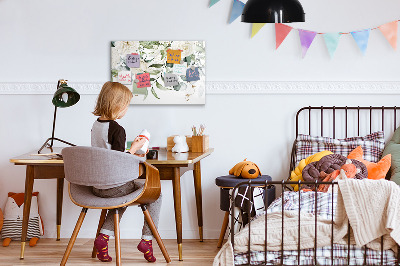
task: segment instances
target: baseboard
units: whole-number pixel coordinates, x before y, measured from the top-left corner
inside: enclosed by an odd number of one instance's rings
[[[206,83],[206,93],[211,95],[226,94],[400,94],[400,81],[270,81],[259,81],[255,82],[237,81],[210,81]],[[56,82],[52,83],[43,83],[39,82],[27,83],[21,83],[15,82],[13,83],[0,83],[0,94],[8,95],[19,94],[53,94],[56,86]],[[82,95],[97,95],[101,88],[103,82],[82,82],[74,83],[72,82],[68,84],[74,88]]]

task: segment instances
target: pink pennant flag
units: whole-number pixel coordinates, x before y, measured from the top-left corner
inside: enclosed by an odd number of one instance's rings
[[[275,23],[276,39],[276,49],[278,49],[278,48],[290,32],[292,29],[293,28],[284,24],[279,23]]]
[[[378,27],[393,48],[395,51],[397,47],[397,37],[398,25],[398,21],[392,21],[394,22],[387,23]]]
[[[301,41],[302,51],[302,58],[304,58],[307,52],[315,37],[317,33],[317,32],[310,31],[299,29],[300,43]]]

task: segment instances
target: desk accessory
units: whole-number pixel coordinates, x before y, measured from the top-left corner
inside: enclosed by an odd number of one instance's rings
[[[185,136],[184,136],[179,135],[175,136],[173,140],[174,140],[175,145],[172,149],[172,152],[180,153],[184,153],[189,151],[189,146],[187,145],[186,138]]]
[[[53,123],[52,134],[51,138],[48,138],[39,150],[38,153],[39,155],[43,149],[43,148],[48,147],[53,153],[53,141],[56,140],[74,147],[75,145],[66,141],[54,137],[56,119],[57,109],[58,107],[63,108],[72,106],[78,102],[80,98],[79,93],[75,90],[67,85],[67,80],[60,79],[57,84],[57,89],[52,98],[52,102],[55,107],[54,112]],[[50,143],[49,145],[49,141],[51,141]]]
[[[167,138],[167,151],[172,151],[172,149],[175,145],[174,140],[173,140],[175,136],[178,136],[176,135],[172,135]],[[186,142],[189,148],[189,152],[192,151],[192,136],[186,135],[188,136],[184,136],[186,137]]]
[[[209,148],[209,136],[207,135],[204,135],[200,136],[192,136],[192,152],[204,152],[208,150]]]
[[[158,159],[158,150],[152,149],[150,149],[146,156],[147,159],[151,159],[156,160]]]

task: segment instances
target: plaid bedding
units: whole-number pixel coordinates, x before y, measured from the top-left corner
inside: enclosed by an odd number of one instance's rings
[[[381,252],[373,250],[361,248],[354,245],[350,245],[350,260],[348,264],[348,252],[347,245],[333,244],[333,261],[332,263],[331,250],[331,246],[317,248],[316,252],[317,256],[317,261],[316,265],[324,265],[329,266],[334,265],[381,265]],[[300,265],[314,265],[314,249],[300,250]],[[284,251],[283,258],[283,265],[298,265],[298,261],[297,250],[295,251]],[[267,261],[266,265],[281,265],[281,255],[280,251],[275,251],[273,252],[267,251]],[[250,252],[250,265],[265,265],[264,260],[265,256],[265,252]],[[383,265],[396,265],[395,253],[391,250],[387,250],[383,252]],[[235,255],[235,265],[248,265],[248,257],[247,253],[243,253]],[[366,251],[366,257],[364,262],[364,254]]]
[[[267,214],[275,212],[282,211],[282,201],[284,210],[299,210],[303,212],[316,214],[326,219],[332,219],[332,208],[335,215],[336,201],[336,194],[317,192],[317,200],[315,203],[315,192],[295,192],[289,191],[284,193],[283,197],[278,198],[268,207]],[[317,261],[317,265],[348,265],[347,263],[348,255],[348,245],[333,244],[333,252],[334,260],[332,264],[331,246],[328,246],[316,249]],[[381,252],[362,247],[358,247],[354,245],[350,245],[350,265],[365,265],[364,262],[368,265],[381,265]],[[283,256],[283,265],[298,265],[298,257],[300,258],[300,265],[314,265],[314,249],[305,249],[300,251],[300,257],[296,250],[288,251],[284,251]],[[281,265],[281,251],[267,251],[267,260],[266,265]],[[260,264],[265,265],[265,252],[250,252],[250,265],[255,265]],[[383,265],[395,265],[396,259],[394,252],[391,250],[385,250],[383,253]],[[248,265],[248,253],[235,254],[235,265]],[[253,220],[258,218],[261,215],[265,215],[265,213],[256,216]],[[366,258],[363,257],[366,252]]]
[[[301,160],[307,158],[307,157],[324,150],[328,150],[347,157],[350,152],[358,146],[362,147],[364,154],[364,159],[368,161],[375,162],[380,160],[384,147],[384,135],[383,131],[378,131],[362,137],[354,137],[342,139],[335,139],[327,137],[314,136],[299,134],[296,140],[295,153],[295,165],[298,165]]]

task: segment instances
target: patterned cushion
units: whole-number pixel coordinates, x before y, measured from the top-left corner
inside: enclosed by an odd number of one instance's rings
[[[364,159],[372,162],[376,162],[380,160],[384,147],[384,135],[383,131],[379,131],[370,134],[363,137],[354,137],[342,139],[335,139],[327,137],[312,136],[308,135],[299,134],[296,140],[295,155],[295,164],[297,165],[303,159],[316,153],[324,150],[328,150],[334,153],[339,154],[346,156],[354,149],[358,146],[362,146],[364,153]]]

